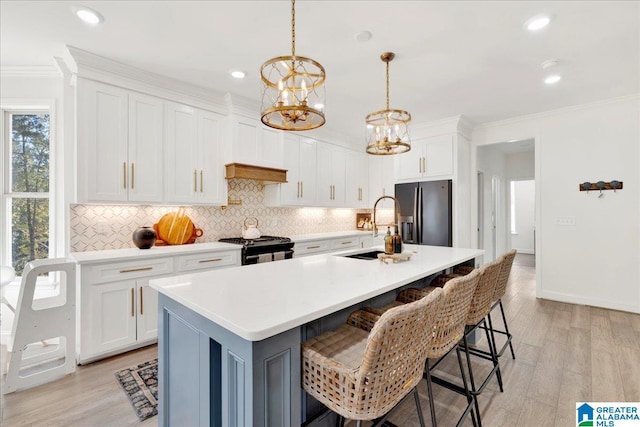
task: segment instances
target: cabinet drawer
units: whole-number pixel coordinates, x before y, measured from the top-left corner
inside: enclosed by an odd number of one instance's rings
[[[239,251],[230,251],[228,252],[221,252],[203,253],[191,255],[186,255],[178,257],[178,265],[177,267],[180,272],[188,271],[216,269],[216,268],[240,265],[239,258]]]
[[[90,270],[91,283],[99,283],[141,278],[146,277],[169,274],[174,271],[174,264],[172,258],[156,258],[154,259],[142,260],[96,265],[92,266]]]
[[[355,236],[351,237],[334,240],[331,241],[331,249],[335,251],[344,249],[359,248],[360,244],[359,237]]]
[[[311,241],[295,243],[294,248],[294,256],[302,256],[304,255],[331,251],[331,240],[323,240],[321,241]]]

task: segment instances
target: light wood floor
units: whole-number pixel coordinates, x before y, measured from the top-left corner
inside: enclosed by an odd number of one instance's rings
[[[575,403],[586,401],[640,401],[640,315],[535,299],[535,270],[522,259],[514,263],[508,290],[504,300],[517,358],[513,361],[507,351],[500,360],[506,391],[500,394],[494,379],[479,399],[484,425],[488,427],[501,426],[559,427],[575,425]],[[0,402],[2,415],[0,423],[3,427],[14,426],[98,426],[157,425],[157,416],[140,423],[114,377],[115,371],[155,357],[158,349],[153,346],[78,368],[77,372],[62,379],[42,386],[4,396]],[[464,398],[434,384],[438,423],[443,427],[455,425],[459,412],[466,402]],[[397,425],[410,427],[418,425],[412,400],[393,413],[390,420]],[[457,374],[457,363],[454,355],[442,363],[442,375]],[[426,388],[423,380],[419,388],[427,424],[430,425]],[[486,370],[488,362],[483,361],[474,364],[474,372]],[[471,420],[467,419],[465,425],[472,426]]]

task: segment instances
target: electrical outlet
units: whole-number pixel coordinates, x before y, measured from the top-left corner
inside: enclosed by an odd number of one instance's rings
[[[564,216],[562,217],[556,217],[555,220],[555,225],[564,226],[575,226],[576,224],[576,217],[574,216]]]
[[[95,232],[98,234],[106,235],[110,233],[111,229],[107,221],[105,220],[101,220],[96,223],[95,230]]]

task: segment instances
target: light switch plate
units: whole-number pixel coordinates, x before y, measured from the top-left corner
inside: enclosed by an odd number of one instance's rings
[[[561,226],[575,226],[576,224],[576,217],[574,216],[562,216],[560,217],[556,217],[555,220],[555,224]]]

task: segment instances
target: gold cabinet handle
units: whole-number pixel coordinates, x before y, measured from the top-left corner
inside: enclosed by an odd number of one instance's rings
[[[134,308],[135,302],[135,293],[134,288],[131,288],[131,316],[134,317],[135,317],[135,306]]]
[[[145,271],[151,270],[154,268],[149,266],[150,267],[144,267],[127,269],[123,269],[118,272],[122,273],[128,273],[132,272]]]
[[[127,189],[127,167],[126,162],[123,162],[123,188]]]
[[[194,192],[197,192],[197,170],[194,169]]]
[[[318,245],[314,246],[308,246],[307,249],[313,249],[320,248],[320,246]]]
[[[135,166],[133,162],[131,165],[131,189],[134,189],[135,171]]]
[[[209,259],[199,260],[198,263],[202,263],[217,262],[222,260],[222,258],[216,258],[212,259]]]
[[[300,198],[300,181],[297,181],[297,198]]]
[[[304,197],[303,193],[304,195],[303,188],[303,181],[301,181],[300,184],[300,197],[302,198]]]
[[[139,288],[140,298],[140,314],[142,315],[144,314],[143,309],[144,305],[143,298],[143,288],[141,287]]]
[[[200,191],[202,194],[203,190],[203,170],[201,170],[200,173]]]
[[[351,244],[352,244],[352,241],[344,241],[346,242],[341,242],[342,245]]]

